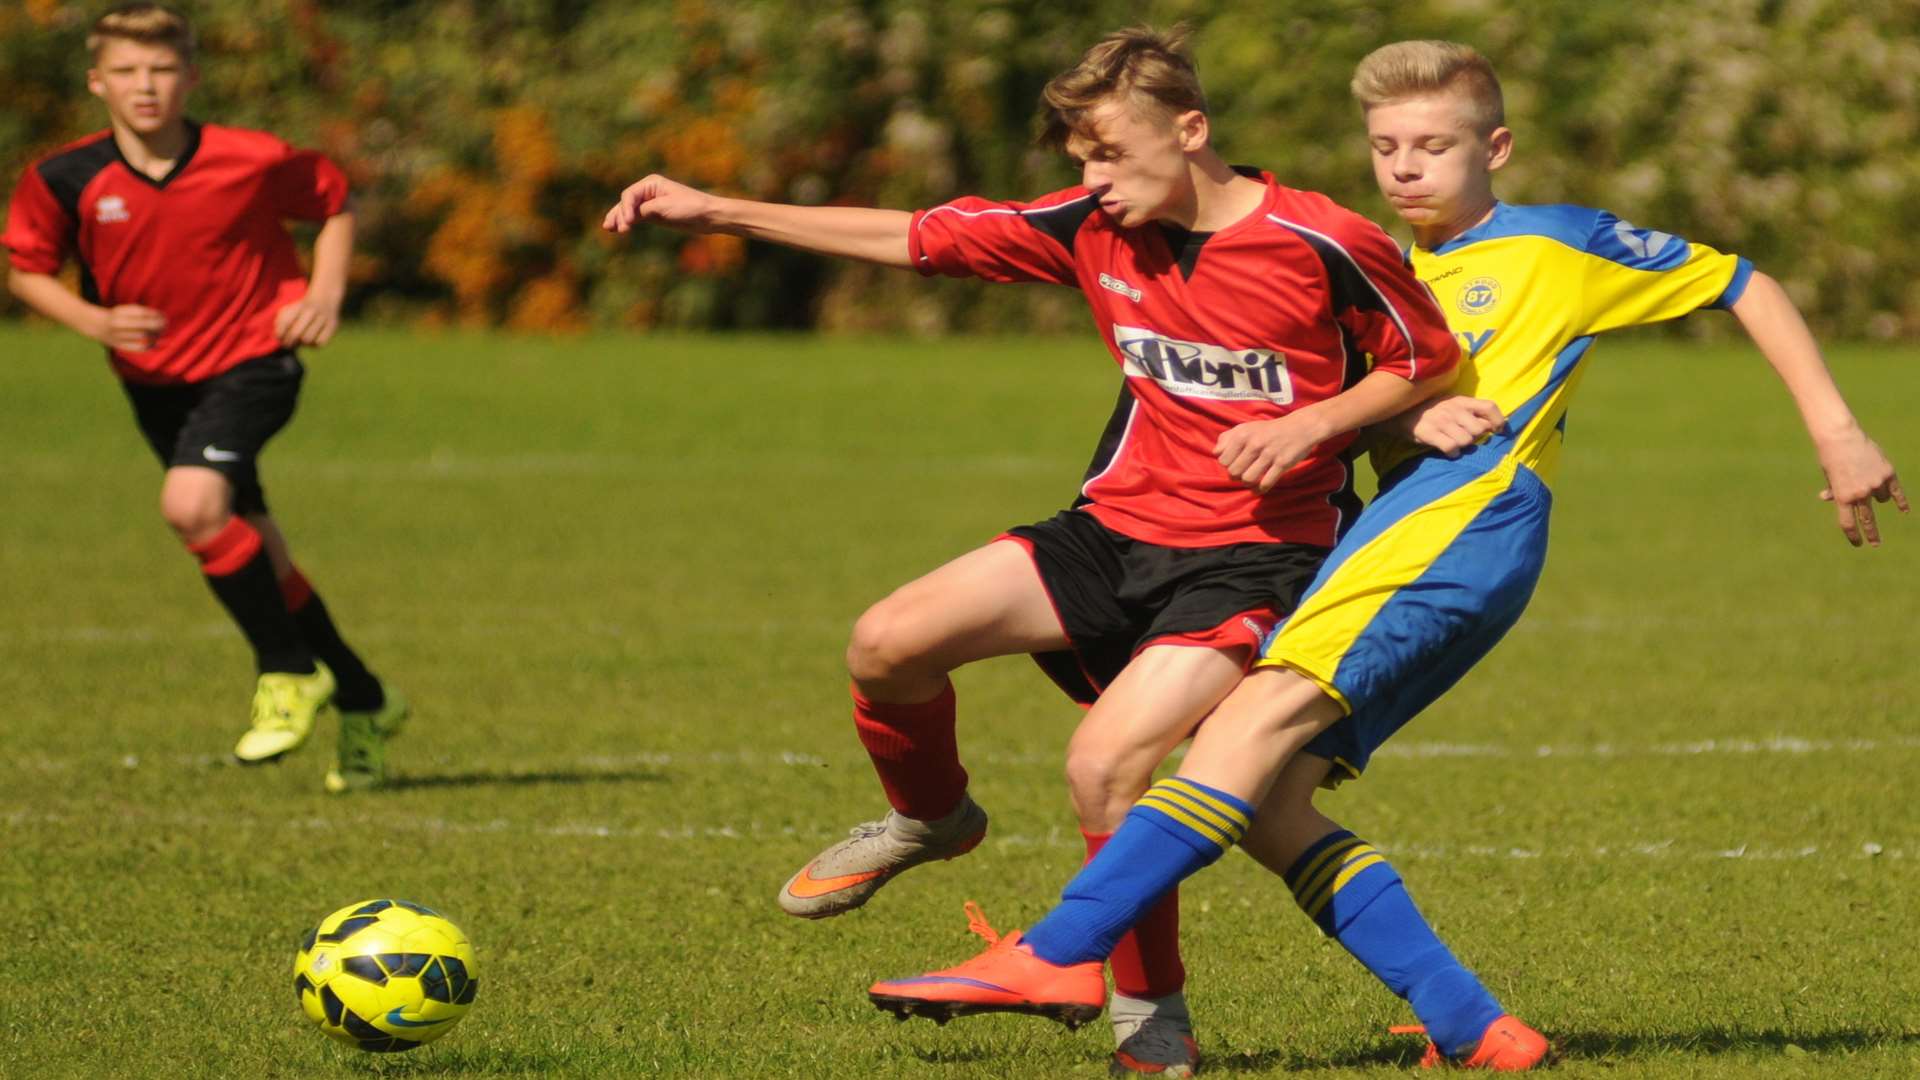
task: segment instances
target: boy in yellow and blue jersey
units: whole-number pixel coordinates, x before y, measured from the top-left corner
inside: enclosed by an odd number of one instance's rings
[[[1670,319],[1704,307],[1731,309],[1789,389],[1812,437],[1847,540],[1878,545],[1875,500],[1908,509],[1892,465],[1852,418],[1799,314],[1778,284],[1743,260],[1582,207],[1504,205],[1493,195],[1492,176],[1513,150],[1492,65],[1468,47],[1444,42],[1402,42],[1376,51],[1361,63],[1352,85],[1365,110],[1377,182],[1397,212],[1414,227],[1413,267],[1439,299],[1466,351],[1454,397],[1439,399],[1390,422],[1374,455],[1382,492],[1336,547],[1285,624],[1264,643],[1257,667],[1202,726],[1176,777],[1152,786],[1100,854],[1066,887],[1062,902],[1028,932],[998,937],[988,952],[954,969],[875,985],[869,995],[882,1009],[941,1018],[981,1011],[1029,1011],[1077,1024],[1105,1003],[1099,961],[1147,904],[1237,843],[1286,879],[1304,911],[1410,1005],[1431,1037],[1428,1060],[1503,1071],[1533,1068],[1549,1054],[1546,1039],[1506,1013],[1433,934],[1385,857],[1314,808],[1314,790],[1360,775],[1372,751],[1476,664],[1521,615],[1543,567],[1551,494],[1568,404],[1595,334]]]

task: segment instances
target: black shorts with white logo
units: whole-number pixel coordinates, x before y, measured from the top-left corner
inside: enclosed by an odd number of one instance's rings
[[[1174,643],[1225,649],[1245,646],[1250,663],[1262,638],[1291,611],[1330,549],[1298,543],[1245,543],[1206,548],[1176,548],[1147,543],[1111,531],[1086,512],[1068,510],[1037,524],[1012,528],[1002,535],[1027,547],[1071,645],[1068,650],[1033,654],[1036,662],[1073,700],[1090,706],[1139,650],[1156,643]]]
[[[294,412],[305,369],[293,350],[284,350],[246,361],[203,382],[173,386],[122,382],[143,435],[165,467],[195,466],[213,469],[226,476],[233,486],[232,511],[240,515],[267,512],[256,461],[266,442],[287,424]]]

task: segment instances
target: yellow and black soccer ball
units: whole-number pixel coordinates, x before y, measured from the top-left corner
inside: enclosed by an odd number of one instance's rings
[[[477,992],[476,963],[471,943],[457,926],[429,908],[405,900],[377,899],[353,904],[333,912],[304,934],[295,958],[294,985],[302,1009],[327,1035],[369,1052],[405,1051],[443,1036],[469,1011]]]

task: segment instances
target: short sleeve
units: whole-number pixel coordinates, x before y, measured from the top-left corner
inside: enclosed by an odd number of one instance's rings
[[[1373,356],[1373,371],[1385,371],[1410,380],[1424,380],[1448,374],[1459,363],[1459,348],[1429,288],[1416,277],[1404,251],[1377,226],[1355,215],[1328,237],[1336,251],[1321,253],[1328,271],[1335,318],[1362,349]]]
[[[1082,188],[1053,193],[1031,203],[1003,202],[967,197],[914,213],[910,227],[908,248],[915,265],[923,274],[981,278],[998,282],[1040,282],[1071,286],[1077,285],[1073,249],[1078,232],[1098,204],[1093,195]]]
[[[1670,320],[1707,307],[1730,307],[1740,298],[1753,271],[1749,261],[1660,231],[1639,228],[1607,212],[1598,211],[1586,245],[1587,264],[1582,301],[1582,319],[1586,333],[1595,333]]]
[[[348,184],[345,174],[333,161],[316,152],[288,147],[285,157],[275,163],[269,173],[268,181],[271,203],[284,217],[313,221],[322,221],[341,212],[347,204]]]
[[[58,272],[72,248],[76,225],[72,215],[58,200],[36,168],[28,168],[9,201],[5,233],[0,235],[0,244],[8,249],[12,268],[25,273],[53,274]]]

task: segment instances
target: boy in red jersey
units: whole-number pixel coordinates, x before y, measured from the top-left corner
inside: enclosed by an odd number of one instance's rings
[[[375,786],[384,780],[384,739],[402,724],[408,708],[343,642],[322,601],[294,563],[265,503],[256,465],[262,446],[291,418],[304,371],[294,348],[325,345],[337,328],[353,240],[345,176],[332,162],[262,132],[203,125],[185,117],[187,97],[198,81],[192,29],[183,15],[157,4],[135,2],[102,14],[89,35],[88,88],[106,107],[111,126],[29,166],[13,193],[2,243],[10,251],[9,289],[34,310],[105,345],[144,435],[165,466],[160,508],[255,651],[258,674],[250,726],[232,751],[243,764],[274,760],[302,746],[322,710],[339,710],[339,758],[324,783],[334,793]],[[324,222],[315,242],[311,279],[302,274],[285,218]],[[78,296],[54,276],[70,255],[82,268]]]
[[[805,918],[834,916],[858,906],[903,868],[968,852],[986,830],[955,748],[952,669],[986,657],[1026,652],[1088,709],[1069,750],[1068,775],[1089,852],[1097,851],[1164,758],[1238,681],[1262,633],[1284,614],[1358,507],[1346,453],[1356,430],[1445,388],[1459,353],[1435,305],[1382,230],[1319,195],[1285,188],[1268,173],[1230,168],[1211,146],[1205,99],[1178,37],[1137,29],[1110,35],[1047,87],[1051,141],[1080,164],[1083,184],[1021,204],[968,197],[922,211],[784,206],[715,197],[654,175],[628,187],[604,223],[622,233],[640,222],[737,235],[934,274],[1079,287],[1124,378],[1120,402],[1072,508],[1036,525],[1019,527],[896,591],[860,617],[848,650],[856,724],[893,809],[806,864],[779,892],[782,909]],[[1113,955],[1118,1069],[1186,1076],[1197,1063],[1184,1001],[1172,896]]]

